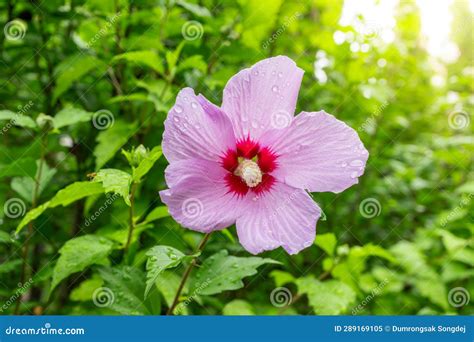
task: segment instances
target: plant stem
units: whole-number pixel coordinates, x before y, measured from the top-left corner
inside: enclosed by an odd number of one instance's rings
[[[41,150],[40,159],[37,171],[35,177],[35,184],[33,192],[32,203],[32,209],[36,208],[40,188],[40,184],[43,170],[43,166],[45,158],[46,153],[47,137],[48,132],[43,132],[43,135],[41,139]],[[28,223],[28,232],[25,243],[23,248],[22,259],[22,265],[20,279],[20,283],[22,287],[24,283],[26,278],[26,268],[28,261],[30,245],[30,240],[33,236],[34,230],[32,222]],[[14,311],[15,315],[19,314],[20,305],[23,298],[23,292],[17,300]]]
[[[173,312],[178,303],[179,299],[180,296],[186,282],[193,268],[196,264],[197,260],[197,256],[195,257],[194,257],[185,271],[182,278],[175,296],[172,304],[168,310],[166,315],[173,315]],[[198,246],[195,252],[201,252],[209,239],[211,233],[207,233],[201,241]]]
[[[131,190],[130,197],[129,218],[129,229],[127,241],[124,249],[125,253],[126,254],[130,245],[133,233],[135,227],[134,216],[134,211],[135,193],[137,185],[138,184],[134,182],[132,185]]]

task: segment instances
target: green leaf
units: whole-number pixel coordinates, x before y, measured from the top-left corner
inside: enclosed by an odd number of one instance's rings
[[[36,128],[37,126],[34,120],[31,118],[22,114],[13,112],[14,111],[6,110],[0,110],[0,121],[9,121],[12,125],[22,127],[32,128]]]
[[[93,70],[97,68],[105,71],[106,67],[106,64],[98,59],[90,55],[79,54],[79,55],[72,56],[61,63],[55,71],[56,79],[56,86],[53,92],[53,102],[54,102],[78,80],[87,75]]]
[[[93,295],[96,290],[102,286],[103,281],[99,276],[94,276],[93,278],[85,280],[72,290],[69,298],[73,301],[90,301],[93,299]]]
[[[0,243],[9,244],[13,242],[11,238],[10,234],[4,231],[0,230]]]
[[[156,146],[149,152],[147,156],[143,158],[143,159],[137,167],[133,169],[133,181],[135,182],[139,182],[144,175],[146,175],[153,166],[158,159],[162,156],[162,151],[161,146]]]
[[[55,115],[53,119],[54,128],[59,129],[63,127],[71,125],[82,122],[87,122],[92,119],[93,113],[77,108],[69,107],[62,110]]]
[[[139,51],[134,51],[128,52],[118,55],[113,58],[112,62],[116,62],[121,60],[125,60],[129,62],[135,63],[149,67],[158,73],[158,74],[163,75],[164,71],[163,65],[161,60],[156,52],[149,50],[143,50]]]
[[[147,216],[143,222],[143,223],[147,223],[166,217],[170,216],[168,209],[166,206],[161,206],[154,208]]]
[[[59,283],[70,275],[74,273],[82,271],[87,267],[100,261],[104,258],[109,255],[113,247],[113,242],[103,237],[92,235],[84,235],[67,241],[59,251],[60,256],[54,268],[51,289],[51,293]]]
[[[4,177],[18,176],[22,176],[35,177],[37,165],[36,167],[36,160],[30,157],[26,157],[15,160],[11,162],[7,165],[0,165],[0,179]]]
[[[0,263],[0,274],[4,274],[3,273],[7,274],[13,272],[17,270],[21,267],[22,261],[21,259],[12,259],[14,260],[10,260]]]
[[[321,315],[338,315],[347,312],[350,306],[356,299],[356,294],[353,289],[346,284],[339,280],[319,281],[313,276],[308,276],[296,280],[296,282],[298,289],[298,293],[306,294],[308,298],[309,303],[313,308],[316,314]]]
[[[146,300],[146,298],[153,285],[154,285],[158,277],[164,270],[178,266],[182,262],[187,259],[191,259],[197,256],[199,254],[188,256],[184,254],[180,251],[172,247],[166,246],[155,246],[149,250],[146,254],[148,258],[146,267],[147,273],[146,287],[144,296]]]
[[[238,299],[231,301],[224,306],[223,311],[223,315],[229,315],[233,316],[240,315],[255,315],[255,313],[254,309],[251,304],[246,301]]]
[[[29,211],[23,218],[16,230],[16,233],[19,233],[23,227],[33,220],[40,216],[43,212],[49,208],[53,208],[59,205],[66,206],[73,202],[88,196],[103,193],[104,189],[100,183],[96,183],[86,181],[82,182],[78,182],[71,184],[58,192],[51,200]]]
[[[287,272],[282,271],[278,270],[275,270],[270,273],[270,275],[274,280],[276,287],[280,287],[288,283],[291,283],[295,281],[295,279],[293,275]]]
[[[30,177],[16,177],[12,179],[11,185],[12,189],[16,191],[21,196],[30,203],[34,202],[33,201],[33,197],[35,193],[36,184],[35,179],[39,178],[38,184],[39,182],[38,190],[36,195],[39,197],[57,171],[55,168],[50,168],[45,161],[36,161],[37,168],[36,174],[34,178]],[[42,163],[41,168],[41,173],[40,178],[38,174],[40,171],[40,163]]]
[[[142,299],[145,288],[145,277],[143,272],[137,267],[128,266],[114,267],[115,268],[101,266],[103,267],[99,267],[99,273],[104,282],[104,287],[107,288],[110,295],[107,307],[123,315],[145,315],[150,313]]]
[[[115,154],[129,139],[136,131],[136,123],[129,123],[122,121],[116,120],[112,126],[98,134],[97,139],[98,143],[93,153],[95,157],[96,168],[99,169],[112,158]]]
[[[189,11],[195,15],[201,17],[211,17],[211,15],[210,11],[206,8],[193,3],[190,3],[184,0],[177,0],[176,3]]]
[[[131,175],[126,172],[116,169],[100,169],[97,173],[92,182],[98,182],[102,183],[103,187],[106,192],[113,192],[122,196],[126,204],[130,206],[130,201],[129,197],[130,187],[132,180]]]
[[[279,264],[279,262],[268,258],[252,257],[241,257],[229,256],[227,250],[223,250],[206,259],[193,278],[191,289],[191,293],[203,295],[211,295],[223,292],[229,290],[235,290],[244,287],[242,279],[257,273],[257,268],[264,264]]]
[[[337,239],[333,233],[327,233],[325,234],[318,234],[316,237],[315,244],[325,251],[328,255],[333,256],[334,254],[337,243]]]
[[[171,306],[180,283],[181,279],[178,275],[170,271],[163,271],[158,277],[155,283],[156,286],[159,290],[163,296],[168,307]],[[182,294],[188,293],[188,283],[185,283]]]

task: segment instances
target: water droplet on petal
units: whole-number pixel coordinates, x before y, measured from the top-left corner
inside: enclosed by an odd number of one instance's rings
[[[279,91],[279,87],[276,85],[275,84],[272,88],[273,93],[274,92],[278,92]]]
[[[197,108],[197,103],[196,102],[192,102],[191,104],[192,108]]]
[[[256,129],[257,127],[258,129],[258,122],[256,121],[252,121],[251,126]]]
[[[278,75],[279,78],[282,78],[283,74],[282,72],[279,72]]]
[[[356,172],[352,172],[350,176],[352,179],[358,178],[357,177],[358,173]]]
[[[357,160],[357,159],[352,161],[351,160],[350,165],[355,167],[359,167],[363,165],[363,162],[361,160]]]
[[[176,105],[174,108],[174,109],[176,113],[181,113],[183,112],[183,108],[179,105]]]
[[[348,164],[345,162],[344,162],[340,165],[343,167],[347,167]]]
[[[179,117],[176,117],[175,115],[174,120],[175,122],[179,122],[180,121]]]

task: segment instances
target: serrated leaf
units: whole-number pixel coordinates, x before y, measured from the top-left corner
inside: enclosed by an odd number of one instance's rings
[[[59,129],[71,125],[82,122],[87,122],[92,119],[93,113],[77,108],[69,107],[62,110],[56,114],[53,118],[53,122],[54,128]]]
[[[51,287],[51,293],[59,283],[70,275],[74,273],[82,271],[89,266],[95,264],[107,256],[112,250],[113,246],[113,242],[103,237],[92,235],[84,235],[67,241],[59,251],[60,256],[54,268]]]
[[[235,290],[244,287],[242,279],[257,273],[257,268],[264,264],[279,264],[279,262],[268,258],[252,257],[241,257],[229,256],[227,250],[223,250],[206,259],[193,278],[190,292],[194,294],[205,295],[211,295],[223,292],[229,290]]]
[[[338,280],[320,281],[313,276],[308,276],[295,280],[298,288],[298,293],[305,294],[307,295],[309,303],[313,308],[316,314],[321,315],[337,315],[347,312],[350,306],[356,299],[356,294],[353,289],[343,282]]]
[[[100,182],[106,192],[113,192],[122,196],[126,204],[130,206],[129,192],[132,179],[131,175],[124,171],[116,169],[100,169],[97,173],[92,182]]]
[[[129,123],[122,121],[116,120],[112,126],[98,134],[97,139],[97,144],[95,149],[93,153],[95,157],[96,167],[98,170],[113,157],[116,153],[129,139],[134,133],[136,129],[136,123]]]
[[[161,146],[156,146],[149,152],[147,156],[143,158],[143,159],[137,167],[133,169],[133,181],[135,182],[139,182],[144,175],[146,175],[153,166],[158,159],[162,156],[162,150]]]
[[[99,273],[104,282],[104,287],[108,289],[110,295],[107,307],[123,315],[145,315],[150,313],[142,299],[145,288],[145,275],[139,268],[130,266],[124,266],[120,267],[99,267]]]
[[[59,205],[66,206],[73,202],[88,196],[103,193],[104,191],[102,184],[85,181],[83,182],[78,182],[71,184],[63,189],[57,192],[55,196],[49,201],[29,211],[23,218],[19,225],[17,226],[16,233],[19,233],[23,227],[33,220],[40,216],[43,212],[49,208],[53,208]]]
[[[147,274],[146,287],[144,296],[146,300],[146,298],[153,285],[154,285],[158,277],[164,270],[178,266],[182,262],[187,259],[190,259],[195,257],[199,254],[188,256],[184,254],[180,251],[172,247],[168,246],[155,246],[149,250],[146,254],[148,258],[146,266]]]
[[[325,234],[318,234],[316,237],[315,244],[325,251],[328,255],[333,256],[337,244],[337,240],[334,234],[332,233],[327,233]]]
[[[143,50],[139,51],[134,51],[128,52],[118,55],[113,58],[113,62],[121,60],[125,60],[129,62],[136,63],[140,65],[149,67],[158,73],[158,74],[163,75],[164,73],[162,62],[157,53],[153,51],[149,50]]]
[[[37,126],[35,121],[31,118],[22,114],[13,112],[14,111],[6,110],[0,110],[0,121],[10,121],[12,125],[22,127],[32,128],[36,128]]]

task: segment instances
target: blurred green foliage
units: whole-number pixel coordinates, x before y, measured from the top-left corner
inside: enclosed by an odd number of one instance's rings
[[[452,39],[457,43],[461,56],[450,65],[433,59],[426,51],[420,31],[420,14],[413,0],[398,3],[393,42],[386,43],[375,34],[363,34],[353,27],[339,25],[343,2],[318,0],[299,1],[241,0],[235,2],[208,0],[93,0],[5,1],[0,4],[0,20],[5,32],[0,37],[0,182],[0,220],[0,311],[4,314],[164,314],[171,305],[186,265],[191,259],[201,235],[182,228],[169,217],[157,194],[165,186],[163,173],[167,161],[160,157],[163,122],[179,90],[188,85],[219,105],[223,88],[230,76],[262,59],[281,54],[289,56],[306,71],[296,111],[325,109],[357,130],[371,155],[362,182],[341,194],[314,194],[327,219],[319,222],[316,244],[295,256],[289,256],[280,249],[251,258],[237,242],[234,227],[213,235],[182,293],[175,314],[474,314],[470,295],[474,293],[474,222],[473,123],[468,121],[474,105],[473,26],[468,1],[455,1],[451,9],[454,15]],[[335,31],[347,37],[336,45]],[[205,281],[214,276],[220,278],[209,287]],[[218,264],[226,270],[215,275]],[[445,81],[433,85],[434,76]]]

